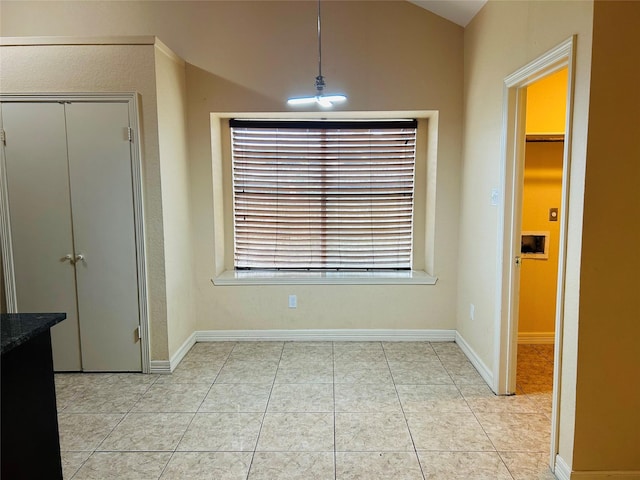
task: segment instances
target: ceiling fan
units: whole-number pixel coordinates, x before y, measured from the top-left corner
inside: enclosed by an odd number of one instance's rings
[[[320,0],[318,0],[317,28],[318,40],[318,76],[316,76],[315,81],[316,94],[312,96],[289,98],[287,102],[288,105],[295,106],[309,105],[316,104],[325,108],[330,108],[336,103],[344,102],[348,98],[343,94],[325,94],[324,89],[326,85],[322,72],[322,47],[321,24],[321,11]]]

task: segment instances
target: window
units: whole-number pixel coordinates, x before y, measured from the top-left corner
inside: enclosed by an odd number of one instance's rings
[[[323,270],[399,270],[412,268],[414,184],[417,121],[413,120],[376,121],[287,121],[230,120],[232,143],[234,241],[234,269]]]

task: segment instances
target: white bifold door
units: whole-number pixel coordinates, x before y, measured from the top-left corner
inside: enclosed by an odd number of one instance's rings
[[[17,306],[18,312],[66,312],[67,319],[51,329],[55,371],[141,371],[141,347],[138,335],[139,305],[133,195],[129,110],[127,102],[30,103],[24,102],[2,102],[1,112],[6,144],[4,150]]]

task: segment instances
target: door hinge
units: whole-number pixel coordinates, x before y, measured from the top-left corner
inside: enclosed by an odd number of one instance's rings
[[[135,342],[136,342],[140,341],[142,337],[141,334],[141,327],[139,324],[136,328],[135,333]]]
[[[521,258],[520,256],[516,256],[515,259],[515,264],[516,266],[520,266],[521,264]]]
[[[127,131],[128,139],[129,142],[133,142],[133,131],[131,127],[127,127]]]
[[[5,147],[6,145],[6,134],[4,130],[2,129],[0,129],[0,140]]]

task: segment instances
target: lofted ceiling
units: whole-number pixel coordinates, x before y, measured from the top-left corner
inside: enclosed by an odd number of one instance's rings
[[[463,27],[465,27],[477,13],[485,4],[488,0],[409,0],[411,3],[430,11],[435,14],[445,18]]]

